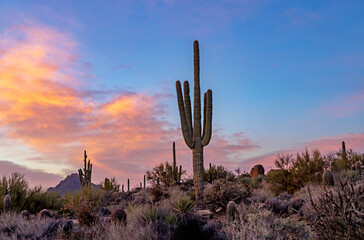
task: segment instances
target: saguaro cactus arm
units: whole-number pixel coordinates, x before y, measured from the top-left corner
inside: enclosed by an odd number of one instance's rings
[[[204,120],[203,131],[202,146],[207,146],[209,143],[211,139],[212,131],[212,92],[210,88],[204,95]]]
[[[199,48],[199,44],[197,40],[195,40],[193,45],[194,55],[194,95],[193,122],[193,138],[196,145],[196,140],[200,140],[201,142],[201,106],[200,79],[200,67]]]
[[[184,104],[184,100],[182,94],[181,84],[180,81],[177,81],[176,84],[177,97],[179,110],[181,122],[181,126],[184,139],[185,142],[187,146],[191,149],[193,149],[194,145],[194,144],[191,132],[189,129],[186,117],[185,105],[188,105],[187,103],[188,102],[190,103],[188,104],[191,105],[189,100]],[[189,110],[190,109],[192,108],[189,106]]]

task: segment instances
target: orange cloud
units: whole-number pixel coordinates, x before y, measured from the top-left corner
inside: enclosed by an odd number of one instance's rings
[[[98,182],[106,177],[115,176],[122,182],[130,177],[132,186],[138,184],[146,170],[161,162],[172,160],[172,142],[176,140],[178,164],[182,164],[185,169],[192,171],[191,152],[182,141],[180,129],[162,118],[168,113],[161,101],[170,96],[154,95],[145,93],[111,92],[111,100],[102,103],[97,92],[87,91],[78,91],[77,87],[83,84],[78,77],[77,69],[72,66],[77,64],[76,44],[64,34],[43,26],[32,26],[30,27],[18,27],[7,31],[0,43],[1,50],[0,59],[0,127],[6,130],[7,137],[17,142],[21,141],[36,151],[40,156],[27,158],[24,165],[28,166],[32,162],[42,163],[51,168],[67,167],[63,173],[76,172],[82,165],[82,153],[85,148],[94,165],[94,181]],[[235,157],[231,155],[258,147],[240,133],[230,136],[223,136],[220,131],[215,131],[210,145],[205,148],[206,165],[210,162],[218,164],[226,163],[226,159]],[[52,172],[45,167],[45,171]]]

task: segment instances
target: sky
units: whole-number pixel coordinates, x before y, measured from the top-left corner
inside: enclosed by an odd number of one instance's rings
[[[10,1],[0,0],[0,175],[7,175],[16,171],[23,173],[31,185],[54,186],[68,174],[77,172],[83,165],[84,149],[93,163],[93,182],[99,183],[106,177],[115,177],[122,185],[130,178],[132,187],[138,185],[146,171],[163,162],[172,160],[172,141],[176,142],[177,164],[192,173],[192,153],[183,141],[180,125],[175,86],[176,80],[193,82],[193,41],[198,40],[200,44],[201,78],[201,92],[213,89],[213,134],[210,144],[204,148],[205,168],[210,163],[222,165],[231,170],[239,168],[246,171],[259,162],[268,170],[273,168],[277,153],[293,153],[316,149],[324,153],[339,150],[342,141],[346,142],[347,147],[362,153],[364,149],[364,26],[364,1],[287,1],[271,0],[181,1],[169,0],[69,1]]]

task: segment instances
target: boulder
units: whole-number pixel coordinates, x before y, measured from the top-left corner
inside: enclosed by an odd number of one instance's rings
[[[259,175],[264,175],[264,173],[265,171],[263,166],[259,164],[257,165],[256,165],[251,169],[250,173],[250,177],[253,178],[257,177]]]

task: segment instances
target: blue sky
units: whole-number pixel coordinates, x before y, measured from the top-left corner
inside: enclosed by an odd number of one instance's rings
[[[176,80],[193,80],[192,61],[192,44],[195,39],[200,41],[201,69],[201,86],[205,92],[210,87],[213,91],[213,129],[219,129],[220,136],[231,142],[234,134],[243,132],[244,138],[249,139],[255,147],[248,151],[242,151],[235,163],[288,150],[302,150],[306,147],[321,147],[325,150],[333,150],[333,144],[312,146],[312,142],[323,143],[322,139],[335,139],[339,149],[341,140],[347,140],[356,151],[363,151],[364,125],[364,42],[364,3],[359,1],[196,1],[152,0],[144,1],[0,1],[0,35],[6,39],[12,29],[21,26],[41,27],[56,31],[74,44],[70,52],[76,59],[72,68],[75,76],[82,82],[82,90],[107,91],[142,93],[154,97],[158,95],[158,106],[164,106],[164,113],[153,116],[168,122],[167,127],[178,127],[179,121],[174,85]],[[103,94],[85,97],[100,105],[115,98],[115,94]],[[24,159],[11,160],[5,146],[0,146],[3,153],[0,159],[18,164]],[[45,155],[26,140],[22,147],[33,149],[40,157]],[[1,125],[6,133],[15,128],[5,123]],[[18,135],[9,140],[25,141]],[[39,163],[40,170],[49,171]],[[30,161],[24,167],[29,167],[34,162]],[[2,49],[10,47],[3,44]],[[78,90],[79,85],[73,87]]]

